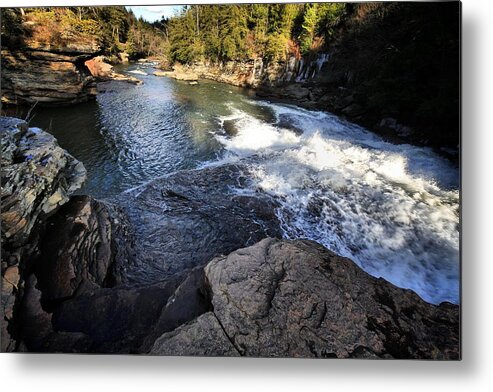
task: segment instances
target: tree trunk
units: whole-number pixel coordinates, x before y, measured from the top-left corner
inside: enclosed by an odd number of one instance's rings
[[[199,36],[199,6],[198,4],[196,7],[196,35]]]

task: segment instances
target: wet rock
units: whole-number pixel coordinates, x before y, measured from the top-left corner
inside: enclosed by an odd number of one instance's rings
[[[232,136],[236,136],[238,133],[238,129],[237,120],[224,120],[222,126],[227,135]]]
[[[382,279],[371,277],[350,260],[339,256],[311,241],[265,239],[255,245],[212,260],[205,268],[206,280],[212,299],[213,313],[224,334],[213,323],[212,313],[208,313],[210,323],[193,322],[159,338],[151,352],[173,355],[207,355],[215,350],[222,351],[226,341],[230,342],[241,355],[274,357],[403,358],[459,359],[459,307],[447,303],[437,306],[423,302],[414,292],[396,287]],[[216,328],[217,333],[207,339],[209,328]]]
[[[386,134],[386,133],[391,134],[395,134],[401,137],[409,137],[413,135],[413,132],[411,128],[398,123],[396,119],[387,117],[382,119],[379,123],[376,128],[380,132]]]
[[[279,118],[278,122],[276,124],[277,127],[289,130],[293,132],[298,135],[300,135],[304,132],[302,128],[295,125],[296,123],[289,114],[280,114],[278,118]]]
[[[249,192],[251,181],[247,168],[236,165],[225,165],[197,170],[181,171],[121,194],[112,200],[113,204],[118,205],[126,215],[131,226],[136,228],[134,250],[136,263],[128,268],[127,272],[130,280],[139,283],[152,283],[197,266],[204,265],[214,257],[221,254],[227,254],[236,249],[253,244],[266,236],[279,237],[281,233],[275,211],[277,205],[274,199],[264,193]]]
[[[357,103],[353,103],[345,107],[341,111],[343,114],[351,118],[360,116],[364,114],[367,110],[361,105]]]

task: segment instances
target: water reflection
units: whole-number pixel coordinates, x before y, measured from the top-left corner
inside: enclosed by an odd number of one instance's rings
[[[137,76],[145,82],[140,87],[123,82],[111,82],[100,85],[100,93],[95,101],[68,107],[48,108],[34,107],[31,125],[50,131],[58,140],[59,144],[83,163],[88,171],[88,182],[79,192],[102,198],[110,197],[155,178],[182,169],[194,168],[202,162],[215,159],[223,153],[223,147],[213,135],[223,131],[220,117],[230,114],[233,105],[268,121],[273,121],[273,113],[268,109],[254,105],[246,100],[250,92],[239,88],[206,81],[194,86],[167,78],[152,76],[153,68],[135,64],[118,70],[125,72],[141,70],[147,74]],[[22,117],[26,115],[27,109],[17,109],[7,114]]]

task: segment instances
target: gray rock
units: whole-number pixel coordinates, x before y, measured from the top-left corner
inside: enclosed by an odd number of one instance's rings
[[[343,114],[351,118],[363,115],[367,110],[361,105],[357,103],[354,103],[347,106],[343,109],[341,111]]]
[[[153,355],[184,356],[239,356],[239,354],[226,335],[217,319],[212,312],[207,312],[199,317],[195,320],[178,328],[174,331],[163,334],[154,344],[150,352]]]
[[[0,127],[2,151],[2,211],[1,215],[2,227],[2,246],[5,248],[24,245],[39,217],[50,213],[68,201],[70,194],[81,187],[86,178],[86,171],[83,165],[64,150],[58,146],[55,138],[47,132],[37,128],[29,128],[27,123],[19,119],[0,117]]]
[[[377,124],[376,128],[379,132],[391,134],[395,134],[400,137],[410,137],[415,132],[409,127],[401,124],[397,122],[397,120],[393,118],[388,117],[383,119]]]
[[[424,302],[413,292],[396,287],[382,279],[371,277],[350,260],[336,255],[314,242],[265,239],[255,245],[212,260],[205,268],[206,277],[212,297],[213,312],[228,338],[241,355],[274,357],[405,358],[457,359],[459,355],[459,307],[447,303],[436,306]],[[174,355],[187,354],[176,342],[185,343],[185,347],[194,346],[193,353],[199,355],[210,353],[213,346],[223,347],[224,336],[210,337],[206,346],[203,340],[208,330],[202,330],[202,325],[192,323],[187,328],[163,335],[157,342],[153,351]]]
[[[86,171],[83,165],[59,146],[53,136],[37,128],[29,128],[25,121],[13,118],[0,117],[2,184],[1,238],[2,252],[2,285],[1,300],[3,316],[1,324],[2,340],[1,351],[13,351],[17,345],[13,338],[15,326],[15,309],[22,297],[24,281],[24,271],[29,268],[39,256],[39,239],[47,217],[69,200],[70,195],[82,185],[86,177]]]

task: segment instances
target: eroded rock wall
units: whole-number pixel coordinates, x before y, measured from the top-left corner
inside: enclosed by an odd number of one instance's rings
[[[26,46],[21,49],[3,49],[1,53],[2,63],[1,88],[2,102],[7,104],[52,106],[61,105],[68,105],[87,101],[95,98],[97,92],[96,81],[84,63],[89,59],[97,55],[99,49],[94,47],[44,48]]]
[[[11,336],[15,310],[24,291],[25,271],[30,269],[34,261],[39,256],[39,242],[46,218],[69,200],[70,195],[82,185],[86,178],[86,171],[83,165],[59,146],[53,136],[37,128],[29,128],[28,124],[20,119],[0,117],[2,194],[1,217],[1,232],[2,252],[1,256],[2,286],[2,350],[13,350],[16,344]]]

